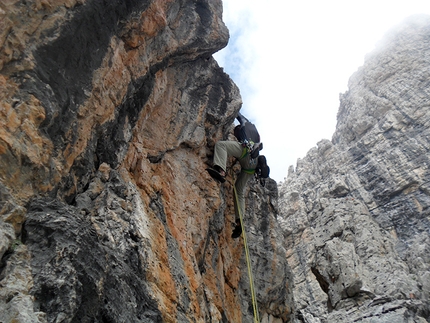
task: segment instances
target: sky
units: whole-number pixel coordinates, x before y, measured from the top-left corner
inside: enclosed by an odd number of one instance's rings
[[[430,0],[324,0],[312,0],[302,1],[278,0],[223,0],[223,19],[230,32],[230,41],[226,48],[218,52],[214,56],[218,63],[239,87],[243,103],[241,113],[257,126],[264,148],[261,152],[266,157],[271,170],[270,177],[281,183],[286,177],[291,164],[295,169],[298,159],[306,156],[307,152],[323,139],[331,139],[336,127],[336,118],[339,105],[339,95],[348,91],[348,80],[357,69],[363,65],[366,54],[371,52],[379,40],[391,29],[412,15],[422,13],[430,15]]]

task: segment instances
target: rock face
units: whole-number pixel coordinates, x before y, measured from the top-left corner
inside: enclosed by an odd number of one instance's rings
[[[297,322],[430,322],[430,123],[430,16],[415,16],[391,32],[373,53],[366,57],[365,64],[350,79],[348,92],[341,96],[337,128],[332,140],[323,140],[298,162],[296,170],[290,170],[288,178],[279,189],[280,214],[279,219],[284,232],[288,261],[294,276],[294,305]]]
[[[214,142],[227,138],[232,129],[232,123],[241,105],[239,90],[212,58],[212,54],[227,44],[228,32],[221,19],[222,7],[219,0],[125,0],[76,0],[23,1],[11,0],[0,3],[0,322],[252,322],[253,313],[242,239],[232,240],[233,204],[232,189],[233,171],[229,176],[229,182],[222,186],[213,181],[204,170],[211,163]],[[264,188],[254,182],[250,186],[246,218],[249,244],[261,318],[265,322],[289,322],[292,311],[292,277],[285,255],[282,232],[277,223],[277,184],[270,180]]]
[[[235,322],[253,322],[253,309],[242,239],[231,239],[234,208],[232,186],[237,166],[230,167],[227,184],[221,185],[212,180],[204,170],[211,162],[214,143],[230,136],[234,119],[241,106],[239,90],[211,56],[228,43],[228,32],[221,19],[222,8],[220,0],[45,0],[22,1],[8,0],[0,4],[0,322]],[[257,181],[249,184],[245,221],[261,323],[302,322],[388,322],[430,322],[430,175],[429,171],[430,117],[430,17],[416,17],[392,33],[350,80],[350,90],[342,96],[337,129],[332,140],[322,140],[290,173],[287,181],[279,186],[270,179],[263,188]]]

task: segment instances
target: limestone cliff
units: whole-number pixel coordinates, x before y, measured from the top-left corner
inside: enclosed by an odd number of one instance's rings
[[[253,313],[242,239],[232,240],[233,204],[232,188],[236,167],[231,167],[226,184],[215,183],[204,171],[211,162],[214,143],[231,135],[232,123],[242,104],[238,88],[212,58],[212,54],[227,44],[228,32],[222,21],[221,0],[7,0],[0,5],[0,322],[253,322]],[[323,140],[291,170],[287,181],[278,186],[270,179],[263,188],[258,182],[250,183],[245,218],[261,320],[265,323],[298,322],[386,322],[430,322],[430,189],[429,185],[430,97],[430,17],[415,17],[391,33],[350,80],[349,91],[341,96],[337,129],[331,141]]]
[[[388,34],[375,51],[367,56],[364,65],[350,78],[348,91],[340,97],[337,128],[332,140],[323,140],[298,162],[296,170],[291,169],[288,178],[280,187],[280,214],[278,218],[283,228],[288,260],[293,272],[294,282],[294,304],[297,320],[306,323],[327,322],[430,322],[430,90],[430,16],[414,16]]]
[[[222,6],[220,0],[8,0],[0,4],[0,322],[251,322],[253,316],[242,239],[232,240],[233,204],[232,190],[233,172],[229,173],[229,182],[221,186],[206,174],[205,169],[211,161],[214,142],[228,137],[234,119],[241,105],[239,90],[212,58],[212,54],[227,44],[228,31],[222,21]],[[292,310],[291,276],[282,242],[282,233],[276,222],[277,206],[277,184],[270,180],[264,188],[255,182],[250,187],[246,219],[260,315],[265,322],[289,322]]]

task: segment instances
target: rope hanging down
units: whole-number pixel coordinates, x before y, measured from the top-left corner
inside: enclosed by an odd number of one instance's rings
[[[251,263],[248,246],[246,236],[243,218],[239,205],[236,188],[233,184],[235,198],[238,212],[239,214],[242,231],[243,238],[245,250],[246,259],[247,263],[249,280],[250,284],[251,295],[252,299],[254,315],[254,323],[260,323],[259,313],[258,308],[255,291],[252,272]]]

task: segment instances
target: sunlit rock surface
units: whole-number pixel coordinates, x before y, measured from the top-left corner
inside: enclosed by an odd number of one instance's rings
[[[222,186],[211,179],[204,169],[211,163],[214,143],[229,136],[233,121],[241,105],[239,90],[212,58],[212,54],[225,46],[228,40],[228,31],[222,20],[222,5],[220,1],[144,1],[140,0],[84,1],[11,1],[0,3],[0,293],[0,322],[249,322],[253,320],[251,297],[242,239],[231,239],[234,218],[232,188],[234,172],[229,173],[229,182]],[[282,232],[277,224],[277,184],[269,180],[264,188],[258,182],[250,185],[246,222],[260,315],[266,322],[289,322],[292,311],[291,274],[286,260]]]
[[[280,222],[284,232],[288,261],[294,275],[294,305],[298,322],[430,322],[430,316],[430,75],[430,16],[415,16],[389,33],[374,51],[366,57],[365,64],[350,78],[348,91],[341,96],[337,128],[332,140],[323,140],[302,159],[298,161],[297,168],[290,171],[288,178],[280,187]]]

